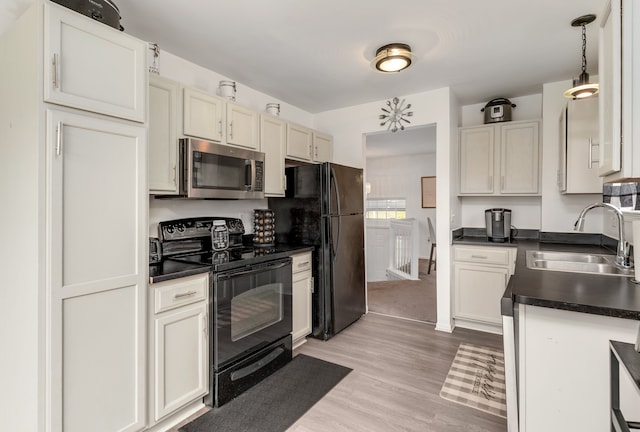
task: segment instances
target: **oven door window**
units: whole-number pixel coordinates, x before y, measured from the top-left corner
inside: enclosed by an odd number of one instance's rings
[[[246,191],[251,182],[251,162],[245,159],[208,153],[193,150],[192,183],[194,188]]]
[[[292,284],[290,259],[283,261],[261,264],[249,270],[231,271],[216,275],[214,290],[214,313],[215,321],[213,351],[214,365],[218,368],[233,360],[249,354],[291,333],[291,290]]]
[[[259,286],[232,298],[231,301],[231,341],[235,342],[241,339],[279,322],[283,319],[283,295],[284,287],[282,283],[272,283],[261,286]]]

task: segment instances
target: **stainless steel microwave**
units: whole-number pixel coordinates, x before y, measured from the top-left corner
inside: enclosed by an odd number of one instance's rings
[[[182,197],[202,199],[264,199],[264,153],[233,147],[202,140],[187,138],[180,140],[180,165],[179,193]]]

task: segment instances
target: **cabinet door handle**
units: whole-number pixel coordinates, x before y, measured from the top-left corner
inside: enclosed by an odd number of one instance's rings
[[[209,335],[208,328],[208,312],[203,315],[203,322],[204,320],[203,327],[203,332],[205,336],[206,339],[208,339],[208,333]]]
[[[588,168],[591,169],[594,163],[599,163],[599,159],[594,160],[593,147],[599,147],[599,144],[594,144],[593,142],[593,138],[591,137],[590,136],[588,146],[589,144]]]
[[[219,123],[219,128],[218,132],[219,136],[223,137],[222,136],[222,120],[221,120],[217,123]]]
[[[56,157],[60,157],[62,150],[62,130],[63,126],[62,122],[58,122],[56,129],[56,142],[55,149]]]
[[[59,75],[60,71],[59,64],[59,57],[57,53],[53,53],[52,66],[52,83],[54,88],[59,89]]]
[[[315,154],[315,156],[314,156],[317,160],[318,156],[318,146],[316,146],[318,145],[314,146]]]
[[[196,292],[198,291],[190,291],[188,292],[175,294],[174,297],[174,299],[179,299],[192,296],[198,293]]]
[[[229,137],[231,139],[233,139],[233,122],[232,120],[229,124],[229,130],[230,128]]]
[[[475,255],[471,255],[471,258],[478,259],[485,259],[485,261],[488,257],[487,256]]]

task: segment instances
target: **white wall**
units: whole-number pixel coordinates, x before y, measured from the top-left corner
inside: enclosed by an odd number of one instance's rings
[[[435,229],[436,225],[436,208],[422,208],[421,195],[421,176],[436,176],[436,154],[416,154],[379,158],[366,158],[366,182],[371,184],[371,191],[366,198],[406,198],[407,218],[414,218],[418,220],[420,235],[420,243],[419,257],[428,259],[430,248],[427,224],[427,217],[431,218]]]
[[[437,125],[436,175],[439,180],[437,184],[437,200],[436,217],[438,221],[437,244],[444,245],[450,244],[450,233],[453,224],[459,224],[458,200],[451,192],[451,185],[457,185],[457,176],[452,176],[452,158],[457,159],[457,136],[456,132],[459,108],[448,87],[428,92],[406,95],[391,95],[405,98],[413,106],[412,126]],[[334,139],[334,162],[364,168],[364,146],[366,134],[385,130],[380,126],[378,117],[385,100],[320,113],[315,116],[314,128],[330,130]],[[438,321],[435,329],[446,331],[452,331],[451,308],[451,283],[450,248],[441,246],[438,250],[437,292],[438,306]]]

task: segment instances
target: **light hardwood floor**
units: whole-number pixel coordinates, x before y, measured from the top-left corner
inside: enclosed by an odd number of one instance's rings
[[[457,328],[452,334],[435,331],[433,325],[369,313],[360,320],[325,343],[312,338],[295,352],[302,353],[349,367],[354,370],[290,428],[288,432],[318,432],[322,431],[377,432],[399,431],[434,432],[503,432],[507,430],[504,419],[440,398],[439,393],[459,344],[465,342],[501,348],[501,336]]]

